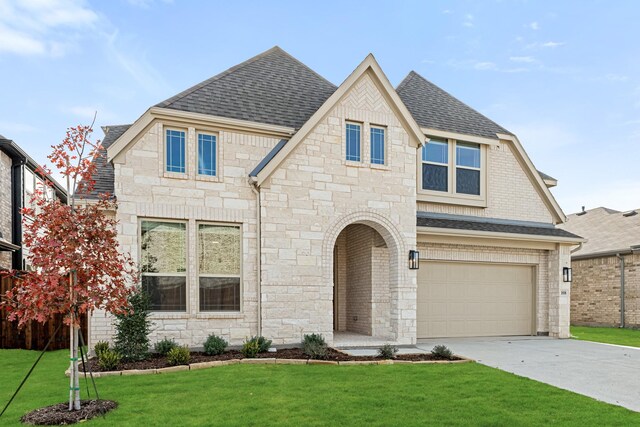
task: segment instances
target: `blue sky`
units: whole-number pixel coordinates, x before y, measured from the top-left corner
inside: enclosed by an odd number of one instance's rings
[[[277,44],[337,85],[372,51],[392,83],[396,86],[411,69],[416,71],[518,135],[537,168],[560,180],[553,192],[566,213],[602,206],[623,210],[640,207],[640,42],[640,1],[422,1],[362,2],[337,1],[245,2],[122,0],[103,1],[27,0],[19,2],[0,0],[0,134],[16,141],[38,161],[44,162],[51,144],[59,142],[68,126],[88,122],[98,110],[98,125],[131,123],[139,117],[148,107]]]

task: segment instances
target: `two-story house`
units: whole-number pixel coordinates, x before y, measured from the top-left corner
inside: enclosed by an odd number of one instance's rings
[[[58,198],[66,203],[67,197],[66,191],[49,174],[43,174],[38,165],[28,154],[13,141],[0,135],[0,269],[14,269],[19,270],[28,268],[26,254],[22,244],[22,233],[24,220],[30,220],[22,215],[22,208],[29,204],[36,189],[45,189],[45,197]],[[47,187],[43,185],[45,180],[53,183],[53,187]]]
[[[131,125],[106,127],[106,159],[100,162],[99,187],[116,195],[119,243],[140,262],[142,287],[151,295],[155,328],[152,339],[171,338],[191,346],[201,346],[206,336],[215,332],[237,345],[251,335],[264,335],[278,344],[299,343],[305,333],[322,333],[332,345],[347,344],[354,339],[409,344],[428,337],[527,335],[569,336],[569,283],[563,282],[563,268],[570,265],[569,247],[582,239],[555,226],[566,219],[547,186],[555,185],[553,178],[538,173],[516,136],[412,71],[395,89],[371,54],[337,87],[276,46],[150,108]],[[113,338],[112,318],[98,311],[90,321],[91,341]]]

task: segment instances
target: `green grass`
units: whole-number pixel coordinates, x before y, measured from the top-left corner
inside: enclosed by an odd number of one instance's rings
[[[626,329],[611,327],[593,327],[571,326],[571,333],[573,338],[580,340],[592,341],[611,344],[623,345],[627,346],[640,347],[640,330]]]
[[[89,425],[159,425],[257,425],[402,425],[491,425],[504,426],[557,424],[566,425],[640,425],[640,414],[582,396],[474,363],[443,365],[335,366],[255,365],[235,365],[203,370],[154,375],[98,378],[97,384],[102,397],[119,401],[120,407],[105,417],[89,421]],[[63,375],[68,354],[63,351],[47,353],[8,411],[0,420],[0,425],[16,425],[20,416],[29,410],[63,401],[68,390],[68,380]],[[36,352],[13,350],[0,350],[0,404],[4,405],[36,357]]]

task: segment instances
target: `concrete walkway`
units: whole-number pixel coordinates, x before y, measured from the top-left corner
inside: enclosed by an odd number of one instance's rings
[[[594,398],[599,400],[618,405],[640,412],[640,349],[574,340],[562,340],[545,337],[495,337],[490,338],[455,338],[419,340],[417,347],[426,350],[431,350],[435,345],[443,344],[452,349],[454,353],[474,359],[480,363]]]

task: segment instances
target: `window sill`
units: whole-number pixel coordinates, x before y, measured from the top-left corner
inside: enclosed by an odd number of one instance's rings
[[[435,194],[432,192],[418,192],[417,197],[417,201],[436,203],[476,207],[487,208],[487,202],[485,197],[467,196],[456,194],[445,193],[439,194]]]
[[[356,167],[360,168],[368,166],[367,165],[360,161],[361,162],[349,160],[344,160],[343,163],[347,166],[352,167]]]
[[[373,164],[373,163],[369,165],[372,169],[383,170],[387,171],[391,170],[390,166],[389,166],[385,164]]]
[[[189,178],[187,174],[185,173],[170,172],[164,171],[163,176],[166,178],[177,179],[181,179],[186,180]]]
[[[211,182],[220,182],[221,180],[217,175],[211,176],[213,175],[205,175],[197,174],[196,176],[196,180],[198,181]]]
[[[196,319],[243,319],[245,315],[241,312],[201,312],[196,314]]]
[[[155,311],[157,312],[151,312],[149,316],[151,320],[178,319],[188,319],[192,316],[185,312],[161,312]]]

